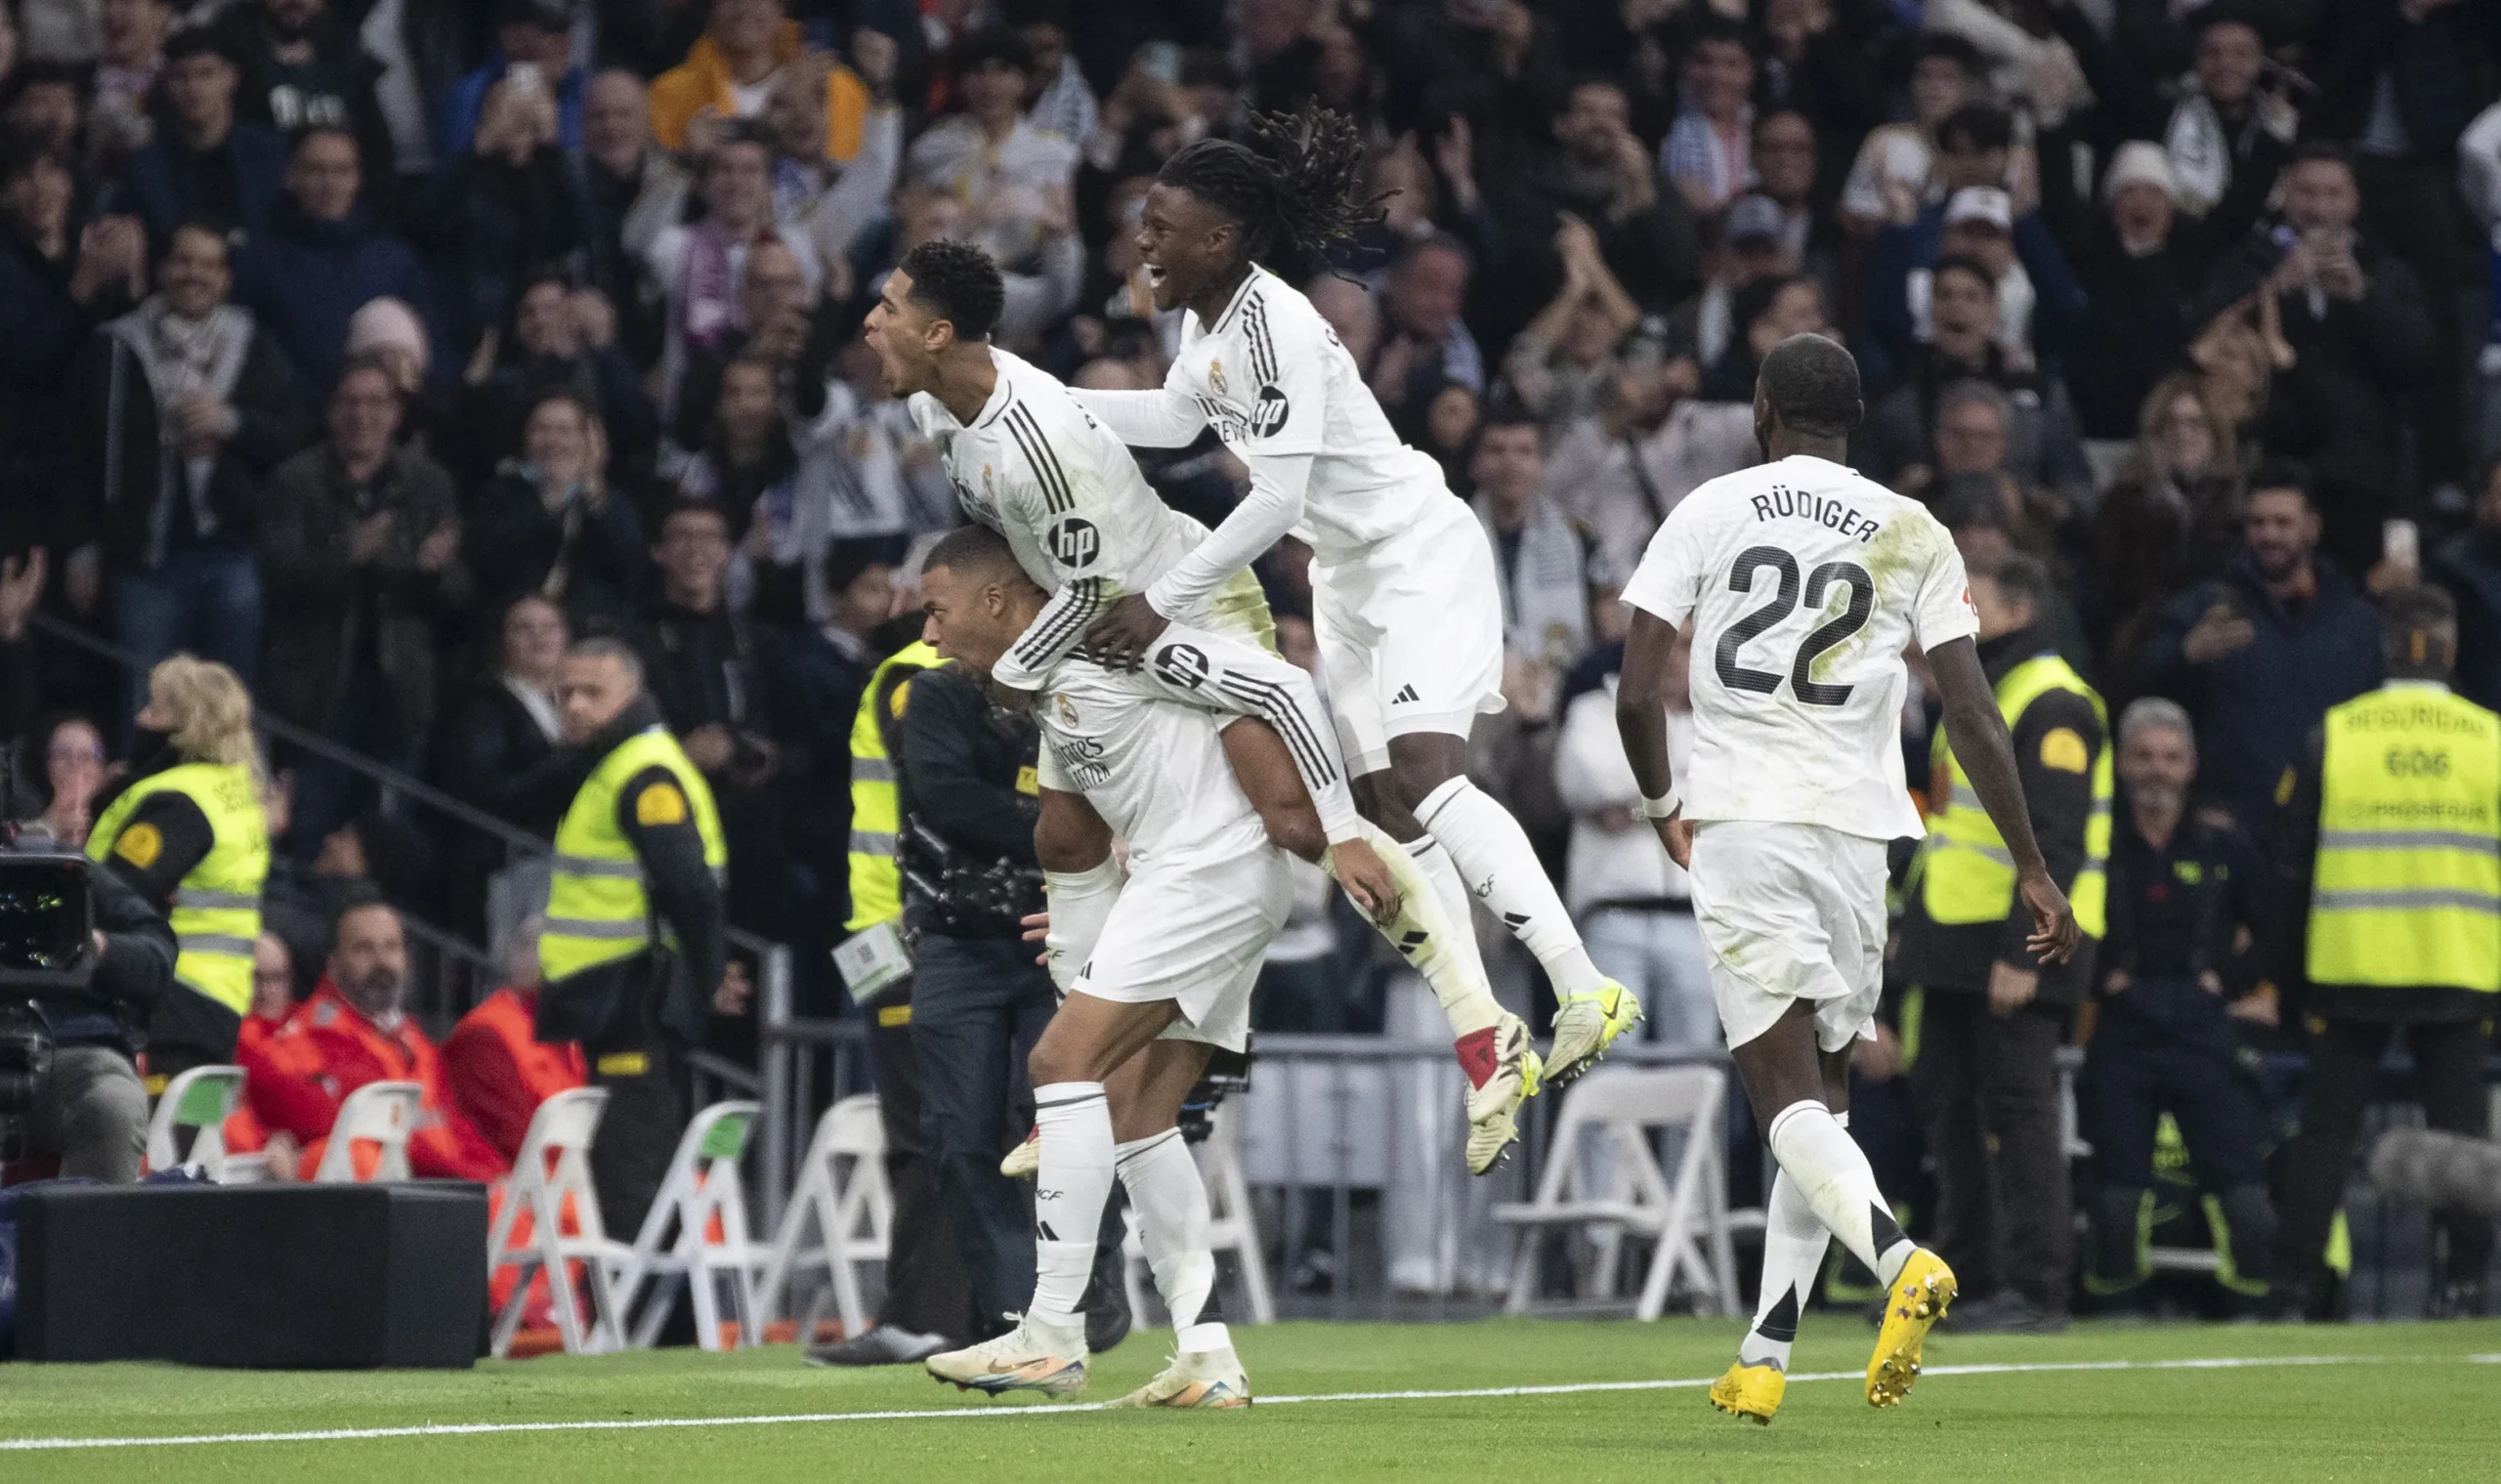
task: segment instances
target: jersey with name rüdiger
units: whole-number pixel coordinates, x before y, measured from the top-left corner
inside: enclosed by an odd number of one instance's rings
[[[1900,718],[1908,681],[1902,654],[1912,641],[1929,650],[1977,631],[1963,564],[1949,534],[1925,507],[1833,462],[1795,455],[1710,481],[1679,502],[1656,534],[1623,595],[1626,603],[1691,632],[1690,690],[1695,729],[1692,762],[1676,783],[1688,819],[1813,824],[1879,840],[1925,832],[1904,782]]]

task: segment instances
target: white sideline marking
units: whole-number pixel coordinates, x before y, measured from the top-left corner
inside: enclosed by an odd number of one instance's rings
[[[429,1424],[275,1432],[122,1437],[62,1437],[0,1439],[0,1451],[55,1451],[122,1448],[389,1439],[397,1438],[804,1424],[911,1420],[959,1420],[1026,1418],[1102,1411],[1108,1402],[694,1418],[669,1418]],[[1924,1377],[2080,1372],[2203,1370],[2381,1364],[2382,1356],[2307,1355],[2301,1356],[1946,1365],[1925,1368]],[[1396,1400],[1477,1399],[1709,1387],[1717,1378],[1701,1378],[1450,1389],[1377,1391],[1257,1397],[1260,1406]],[[1863,1371],[1802,1373],[1788,1378],[1793,1382],[1864,1379]],[[2501,1361],[2501,1356],[2472,1356],[2470,1361]]]

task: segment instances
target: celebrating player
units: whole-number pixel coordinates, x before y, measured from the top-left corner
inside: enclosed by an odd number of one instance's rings
[[[999,272],[986,254],[967,244],[935,239],[912,248],[889,278],[866,328],[896,395],[910,395],[911,415],[939,446],[967,514],[1004,536],[1026,574],[1051,596],[990,669],[998,685],[1029,694],[1084,637],[1085,623],[1106,605],[1156,580],[1207,537],[1204,525],[1161,503],[1123,445],[1080,408],[1059,381],[987,342],[1004,295]],[[1273,629],[1259,587],[1246,569],[1189,606],[1190,643],[1158,649],[1192,668],[1197,688],[1264,726],[1226,728],[1222,744],[1280,845],[1325,865],[1321,838],[1296,838],[1287,820],[1308,820],[1315,797],[1345,784],[1317,708],[1298,713],[1287,697],[1304,677],[1265,648]],[[1523,1021],[1501,1008],[1490,993],[1463,909],[1454,917],[1404,850],[1347,809],[1331,840],[1367,836],[1401,882],[1400,912],[1375,921],[1423,974],[1450,1017],[1461,1064],[1470,1080],[1468,1165],[1481,1175],[1516,1141],[1515,1108],[1538,1085],[1539,1070]],[[1075,875],[1095,865],[1102,823],[1078,791],[1045,794],[1036,843],[1044,869]],[[1263,766],[1291,753],[1293,768]]]
[[[1956,1277],[1936,1255],[1905,1238],[1845,1124],[1848,1048],[1873,1031],[1886,932],[1886,841],[1924,832],[1905,790],[1897,725],[1906,690],[1903,648],[1916,639],[1932,663],[1956,755],[2007,845],[2006,868],[2034,920],[2029,949],[2045,962],[2063,962],[2079,944],[2079,926],[2035,842],[2007,731],[1972,642],[1977,625],[1957,549],[1926,508],[1858,476],[1841,462],[1862,411],[1857,364],[1835,341],[1802,333],[1764,357],[1755,396],[1756,435],[1769,463],[1705,483],[1671,512],[1623,595],[1633,610],[1617,701],[1619,727],[1650,818],[1673,857],[1691,871],[1694,913],[1709,952],[1711,981],[1736,1067],[1779,1168],[1768,1203],[1761,1302],[1733,1366],[1709,1392],[1715,1407],[1767,1423],[1780,1403],[1799,1311],[1822,1263],[1829,1232],[1886,1284],[1886,1312],[1865,1379],[1871,1405],[1893,1406],[1917,1378],[1924,1336],[1956,1295]],[[1681,799],[1670,776],[1663,703],[1671,649],[1691,625],[1694,748]]]
[[[1247,1378],[1221,1322],[1202,1320],[1214,1280],[1208,1199],[1175,1124],[1182,1099],[1202,1076],[1211,1047],[1247,1045],[1250,999],[1268,945],[1284,927],[1293,895],[1286,856],[1269,839],[1219,738],[1220,712],[1209,702],[1243,678],[1200,648],[1204,635],[1166,638],[1140,671],[1113,668],[1083,657],[1058,661],[1041,679],[1046,690],[1035,711],[1045,744],[1040,758],[1042,799],[1081,793],[1095,806],[1103,825],[1085,846],[1082,869],[1049,874],[1049,960],[1067,995],[1029,1060],[1040,1132],[1036,1295],[1017,1329],[989,1342],[932,1357],[927,1368],[940,1378],[992,1392],[1036,1388],[1059,1396],[1082,1386],[1087,1369],[1083,1318],[1077,1312],[1093,1261],[1097,1228],[1115,1172],[1129,1190],[1161,1294],[1176,1327],[1178,1355],[1170,1367],[1123,1405],[1188,1408],[1247,1405]],[[981,525],[952,531],[929,554],[921,582],[929,637],[940,653],[977,672],[997,664],[1046,605],[1006,540]],[[1387,868],[1358,837],[1334,847],[1338,873],[1359,900],[1383,901],[1394,892]],[[1342,778],[1334,773],[1305,808],[1334,836],[1355,817]],[[1318,714],[1309,679],[1285,667],[1283,705],[1305,715]],[[1110,841],[1117,830],[1129,844],[1125,881]]]
[[[1255,148],[1214,138],[1188,145],[1165,163],[1146,198],[1138,241],[1158,310],[1185,309],[1179,353],[1161,391],[1074,391],[1072,397],[1130,445],[1184,446],[1209,425],[1250,470],[1251,489],[1215,530],[1143,590],[1121,598],[1088,636],[1107,655],[1134,657],[1293,529],[1305,531],[1313,549],[1314,629],[1363,812],[1404,842],[1463,924],[1472,889],[1541,960],[1559,996],[1547,1077],[1564,1082],[1588,1068],[1641,1014],[1635,997],[1597,971],[1519,824],[1464,776],[1465,743],[1476,714],[1502,709],[1502,608],[1492,551],[1474,515],[1446,489],[1437,464],[1400,442],[1347,352],[1306,298],[1256,261],[1284,246],[1314,254],[1361,227],[1371,214],[1352,198],[1363,148],[1352,122],[1325,110],[1257,120]]]

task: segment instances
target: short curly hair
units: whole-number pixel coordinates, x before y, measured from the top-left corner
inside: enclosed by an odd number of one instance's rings
[[[985,250],[966,242],[942,238],[925,241],[908,251],[897,268],[911,279],[910,297],[954,326],[957,340],[978,341],[989,338],[1003,311],[1004,287],[1000,271]]]

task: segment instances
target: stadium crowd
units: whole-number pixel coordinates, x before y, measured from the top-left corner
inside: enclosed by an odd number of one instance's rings
[[[1160,161],[1260,111],[1325,106],[1362,123],[1381,217],[1338,262],[1291,264],[1399,429],[1477,510],[1503,573],[1509,708],[1479,727],[1470,770],[1532,828],[1602,968],[1642,993],[1655,1038],[1699,1050],[1718,1039],[1682,877],[1654,846],[1613,722],[1622,581],[1680,497],[1757,457],[1750,402],[1759,358],[1788,334],[1829,331],[1856,352],[1870,395],[1856,467],[1929,505],[2008,603],[2010,642],[2058,653],[2099,692],[2123,774],[2113,890],[2132,853],[2246,863],[2228,924],[2194,955],[2222,1058],[2302,1047],[2299,979],[2270,949],[2297,912],[2267,862],[2322,715],[2382,682],[2380,598],[2427,582],[2456,600],[2459,695],[2501,705],[2501,10],[2466,0],[0,0],[0,691],[46,833],[72,845],[154,744],[124,670],[26,626],[38,610],[119,644],[141,673],[183,652],[230,665],[263,711],[547,836],[570,799],[553,678],[572,638],[614,634],[639,650],[651,698],[719,799],[733,925],[802,949],[801,1010],[852,1014],[824,960],[845,917],[852,720],[874,664],[916,635],[913,546],[961,519],[938,456],[884,389],[859,328],[900,254],[934,236],[976,240],[1008,270],[1001,343],[1082,387],[1160,386],[1181,316],[1153,313],[1131,231]],[[263,1016],[308,1008],[359,1028],[347,1055],[435,1066],[400,1024],[399,925],[371,898],[483,939],[501,845],[394,813],[356,772],[280,744]],[[1280,954],[1262,1014],[1273,1029],[1378,1029],[1369,944],[1321,889]],[[501,999],[437,1082],[482,1112],[443,1139],[443,1173],[490,1168],[519,1143],[511,1085],[557,1080]],[[1860,1072],[1929,1100],[2026,1098],[1984,1064],[2016,1053],[1929,1008],[1909,985]],[[1213,440],[1140,461],[1170,504],[1217,523],[1246,477]],[[2037,1052],[2085,1038],[2126,956],[2024,992]],[[1310,664],[1308,551],[1288,540],[1260,565],[1287,655]],[[2095,1086],[2144,1083],[2185,1030],[2159,1014],[2096,1049]],[[2264,1098],[2214,1159],[2259,1186],[2286,1108]],[[2000,1278],[2054,1323],[2073,1258],[2053,1233],[2036,1282],[2018,1250]],[[1908,1100],[1859,1132],[1915,1169],[1924,1120]],[[2188,844],[2138,838],[2130,786],[2194,823]],[[1928,780],[1932,708],[1915,689],[1902,739],[1915,786]]]

